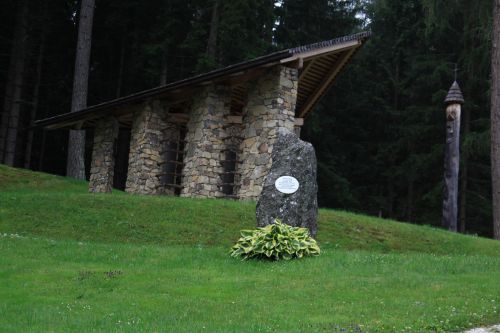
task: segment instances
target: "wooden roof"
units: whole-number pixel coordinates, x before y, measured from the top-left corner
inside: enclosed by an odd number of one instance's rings
[[[369,36],[371,32],[364,32],[321,42],[288,49],[196,76],[92,106],[76,112],[64,114],[36,121],[35,126],[48,129],[93,127],[98,119],[108,115],[116,116],[122,126],[130,126],[132,121],[132,113],[140,107],[144,101],[156,99],[164,101],[170,106],[170,113],[179,114],[179,119],[184,118],[182,114],[187,108],[192,95],[199,88],[213,83],[226,84],[230,85],[232,89],[232,113],[238,114],[246,103],[247,92],[245,83],[259,76],[265,68],[277,65],[293,66],[299,68],[299,79],[296,109],[296,117],[301,118],[307,117],[321,97],[332,84],[337,76],[355,53]]]
[[[455,103],[464,104],[464,99],[460,88],[457,82],[455,80],[449,90],[444,102],[446,103],[444,104],[451,104]]]

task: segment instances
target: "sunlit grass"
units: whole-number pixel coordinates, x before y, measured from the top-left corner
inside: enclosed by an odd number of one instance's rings
[[[500,322],[498,305],[500,301],[500,242],[474,237],[453,234],[440,230],[330,210],[320,210],[318,241],[322,249],[321,257],[289,262],[243,262],[229,257],[229,248],[238,237],[240,229],[254,227],[255,204],[221,200],[199,200],[163,197],[135,196],[118,193],[107,195],[87,194],[87,183],[0,166],[0,332],[7,332],[302,332],[341,332],[344,328],[356,332],[444,332]]]
[[[41,239],[0,237],[0,280],[0,326],[3,332],[35,331],[46,332],[91,331],[202,332],[332,332],[335,327],[359,327],[365,332],[430,332],[434,330],[452,330],[499,321],[500,287],[496,278],[500,275],[500,258],[484,256],[439,256],[418,253],[392,254],[326,249],[321,257],[289,262],[245,262],[229,258],[227,248],[195,246],[170,246],[107,244],[71,241],[54,241]]]

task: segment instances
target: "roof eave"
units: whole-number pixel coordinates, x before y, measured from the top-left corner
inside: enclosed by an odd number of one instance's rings
[[[71,126],[80,122],[81,117],[97,112],[108,109],[112,109],[129,103],[138,104],[151,97],[188,86],[193,85],[201,85],[212,80],[220,78],[224,76],[228,76],[254,68],[271,66],[280,63],[281,59],[287,58],[291,55],[289,50],[284,50],[248,61],[240,63],[175,82],[155,88],[146,90],[120,98],[102,103],[71,113],[67,113],[44,119],[35,121],[35,128],[39,127],[43,127],[47,129],[54,129]]]
[[[364,32],[356,34],[342,37],[334,39],[288,49],[267,55],[248,61],[243,62],[223,68],[175,82],[166,85],[143,91],[96,105],[71,113],[67,113],[36,121],[34,127],[43,127],[47,129],[70,128],[81,128],[86,121],[102,117],[112,113],[120,107],[127,105],[133,106],[142,103],[152,97],[157,96],[165,95],[190,86],[194,88],[228,76],[236,76],[252,69],[273,66],[277,64],[288,64],[298,60],[307,60],[312,58],[350,50],[359,48],[363,43],[371,34],[370,32]]]
[[[323,56],[336,53],[345,51],[354,47],[362,45],[360,41],[351,41],[338,45],[332,46],[324,50],[312,50],[307,52],[294,54],[290,57],[281,60],[280,62],[283,64],[295,61],[300,58],[306,61],[319,56]]]

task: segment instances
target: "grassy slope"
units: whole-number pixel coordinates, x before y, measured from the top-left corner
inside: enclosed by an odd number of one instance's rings
[[[0,327],[3,332],[136,331],[194,332],[337,332],[354,324],[358,332],[418,332],[449,331],[499,322],[500,284],[500,242],[452,234],[439,230],[328,210],[320,210],[319,240],[324,253],[317,258],[291,262],[240,262],[227,256],[227,248],[237,237],[239,229],[254,227],[254,205],[220,200],[190,200],[179,198],[130,196],[120,193],[109,195],[91,195],[86,193],[86,183],[0,166],[0,237]]]
[[[201,200],[170,197],[131,196],[118,191],[110,195],[92,195],[87,193],[87,183],[50,175],[10,168],[0,165],[0,232],[15,232],[20,234],[45,236],[54,239],[70,239],[106,242],[121,242],[170,245],[215,245],[230,246],[239,235],[239,230],[255,226],[255,204],[221,200]],[[351,250],[355,249],[384,252],[404,252],[411,251],[438,254],[473,254],[500,255],[500,242],[474,237],[453,234],[438,229],[402,223],[344,212],[322,209],[319,214],[318,240],[322,247],[332,247]]]

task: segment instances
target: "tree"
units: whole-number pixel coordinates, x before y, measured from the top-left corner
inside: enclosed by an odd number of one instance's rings
[[[211,17],[210,27],[207,44],[206,55],[210,58],[214,60],[216,59],[217,51],[217,39],[219,20],[219,14],[220,0],[215,0],[213,4],[212,12]]]
[[[319,0],[311,1],[308,9],[298,0],[284,0],[279,21],[290,24],[277,27],[278,42],[282,44],[290,40],[304,40],[295,44],[327,38],[331,30],[340,35],[362,28],[372,30],[373,35],[335,82],[335,87],[327,94],[307,120],[302,132],[304,139],[312,142],[318,155],[319,201],[321,206],[335,207],[419,223],[439,225],[441,217],[442,171],[444,122],[442,104],[453,75],[454,64],[458,62],[460,70],[459,78],[466,102],[463,109],[470,112],[470,121],[464,116],[464,124],[469,126],[470,131],[464,130],[462,162],[469,167],[461,167],[462,186],[466,180],[467,195],[461,198],[461,212],[467,220],[467,232],[491,237],[491,227],[489,117],[489,103],[485,92],[489,90],[491,11],[491,0],[466,1],[458,0],[451,4],[437,0],[396,1],[382,0],[371,1],[364,12],[368,23],[349,25],[349,15],[329,15],[338,18],[330,21],[331,28],[316,29],[321,23],[303,24],[312,20],[306,17],[310,13],[319,19],[329,16]],[[348,14],[357,8],[354,2],[345,6]],[[334,21],[341,22],[340,26],[351,30],[342,31]]]
[[[79,14],[79,22],[77,48],[73,83],[73,87],[71,108],[71,112],[75,112],[85,108],[87,105],[88,83],[89,69],[92,35],[92,30],[94,10],[94,4],[95,0],[81,0],[81,4]],[[81,130],[70,130],[69,134],[67,168],[67,176],[79,179],[85,179],[85,161],[84,157],[85,149],[85,131]]]
[[[218,57],[219,65],[228,65],[245,60],[252,59],[272,51],[271,39],[269,37],[269,30],[274,24],[273,5],[269,0],[235,0],[233,1],[222,1],[223,5],[221,9],[218,31]]]
[[[491,0],[466,1],[462,0],[456,1],[453,6],[438,0],[423,0],[426,16],[426,38],[432,42],[432,46],[438,56],[449,63],[446,67],[451,68],[453,62],[457,62],[459,66],[459,81],[466,101],[463,110],[460,177],[459,195],[460,201],[460,208],[459,215],[461,232],[471,232],[491,236],[491,198],[490,141],[490,96],[486,93],[490,88],[490,81],[491,59],[490,55],[491,43],[492,13]]]
[[[15,161],[16,146],[17,140],[22,97],[24,84],[24,77],[26,54],[26,46],[28,35],[27,26],[28,2],[25,0],[19,3],[16,26],[13,38],[9,70],[4,99],[4,107],[0,131],[0,162],[2,161],[8,165],[13,166]]]
[[[32,127],[36,118],[38,109],[39,101],[39,96],[41,81],[41,77],[43,61],[46,44],[46,29],[42,28],[39,44],[38,56],[37,56],[35,72],[35,79],[33,91],[33,95],[30,116],[29,114],[29,119],[30,127]],[[30,128],[28,131],[26,140],[25,149],[24,168],[29,169],[31,165],[32,150],[34,134],[34,129]]]
[[[360,8],[360,4],[358,0],[333,1],[325,0],[282,0],[276,10],[278,24],[276,28],[275,39],[280,46],[291,47],[316,42],[341,36],[350,33],[359,28],[361,21],[358,15]]]
[[[495,239],[500,240],[500,0],[494,0],[493,19],[492,51],[491,62],[491,166],[493,215],[493,234]]]

